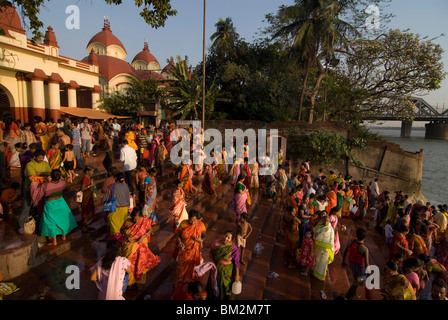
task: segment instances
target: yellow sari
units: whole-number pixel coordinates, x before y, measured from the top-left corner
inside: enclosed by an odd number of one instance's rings
[[[62,166],[61,166],[63,158],[63,155],[61,151],[60,150],[56,150],[58,151],[48,159],[49,161],[50,168],[53,170],[55,169],[60,170],[63,178],[66,179],[67,177],[66,171],[64,167]]]
[[[129,132],[125,134],[125,139],[128,141],[128,145],[135,150],[138,150],[138,147],[135,141],[135,134],[131,131],[129,131]]]
[[[50,139],[47,133],[47,129],[46,125],[42,122],[40,122],[35,125],[35,129],[38,136],[42,144],[42,149],[46,151],[47,151],[49,144]]]

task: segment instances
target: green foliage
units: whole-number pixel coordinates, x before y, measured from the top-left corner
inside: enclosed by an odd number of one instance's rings
[[[292,142],[296,146],[292,149],[292,153],[302,159],[309,159],[315,162],[322,163],[328,166],[332,166],[335,162],[349,161],[359,165],[360,163],[354,156],[351,151],[354,148],[364,149],[366,146],[366,141],[360,137],[349,139],[339,134],[323,130],[319,130],[308,135],[306,134],[299,134],[291,137]]]
[[[162,96],[162,90],[158,88],[158,82],[151,78],[150,79],[139,81],[135,79],[131,80],[131,85],[126,89],[124,94],[116,93],[110,97],[102,99],[99,108],[104,110],[109,113],[116,115],[125,115],[136,116],[136,114],[141,108],[151,104],[154,104],[158,98]]]
[[[176,79],[167,87],[166,92],[164,105],[173,110],[173,116],[179,116],[181,120],[187,119],[198,120],[202,120],[203,98],[203,85],[202,80],[197,72],[198,68],[193,71],[188,65],[188,57],[182,60],[178,55],[176,64],[171,67],[168,72]],[[229,101],[222,93],[220,89],[214,81],[205,89],[205,118],[209,120],[213,113],[215,104],[220,101]]]

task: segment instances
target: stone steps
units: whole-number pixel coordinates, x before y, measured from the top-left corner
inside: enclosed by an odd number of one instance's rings
[[[206,238],[204,242],[204,246],[202,253],[204,261],[209,261],[209,251],[212,244],[216,239],[222,237],[223,233],[228,230],[236,231],[237,226],[233,218],[228,212],[228,205],[232,198],[232,190],[228,184],[225,193],[222,198],[205,211],[203,211],[204,215],[202,222],[206,225],[207,231]],[[172,261],[172,265],[170,266],[169,273],[163,275],[164,279],[159,280],[160,285],[156,286],[153,283],[149,291],[152,300],[163,300],[170,299],[170,297],[173,292],[176,279],[176,261],[171,257]],[[251,215],[257,210],[258,206],[257,195],[253,196],[255,201],[248,209],[248,214]],[[171,241],[164,249],[163,252],[170,255],[174,252],[175,241]],[[201,281],[205,285],[208,278],[208,274],[202,277]],[[240,270],[241,276],[244,276],[244,270]],[[217,196],[220,196],[219,191]]]
[[[14,278],[40,265],[53,257],[58,256],[78,246],[82,245],[86,241],[102,237],[106,234],[107,225],[102,210],[101,192],[95,200],[95,208],[96,214],[94,219],[90,226],[95,230],[86,235],[82,233],[80,227],[81,215],[80,204],[74,200],[75,194],[79,191],[80,177],[77,177],[74,183],[68,185],[64,193],[64,198],[71,209],[76,221],[78,222],[78,227],[68,234],[66,241],[58,240],[58,246],[53,246],[45,245],[46,239],[36,234],[32,235],[18,235],[15,230],[17,229],[21,208],[21,201],[14,202],[15,214],[7,219],[7,223],[4,225],[5,231],[2,243],[2,249],[0,253],[0,269],[5,280]],[[175,169],[168,165],[164,171],[164,175],[160,178],[162,182],[158,189],[159,193],[158,198],[162,208],[167,207],[169,200],[164,200],[169,197],[175,177]],[[103,184],[107,176],[106,172],[101,168],[96,171],[93,177],[98,190],[101,190]],[[159,215],[159,221],[163,224],[168,219],[168,215],[162,209]],[[196,186],[200,184],[203,179],[194,177],[193,181]],[[38,248],[39,244],[44,247]]]
[[[151,294],[153,298],[157,295],[164,295],[164,299],[168,299],[172,292],[169,291],[173,289],[169,286],[164,290],[160,289],[159,287],[168,285],[166,279],[175,279],[176,269],[176,261],[173,256],[176,244],[176,241],[172,226],[166,224],[160,226],[160,228],[151,235],[151,239],[149,245],[150,250],[155,254],[161,256],[161,263],[147,273],[147,280],[146,284],[142,290],[138,291],[133,287],[129,288],[125,295],[126,300],[139,300],[144,298],[147,294]],[[187,211],[194,208],[200,210],[203,214],[203,221],[207,228],[214,222],[213,216],[218,211],[218,216],[223,214],[227,207],[224,203],[228,203],[227,195],[231,187],[227,182],[229,177],[223,180],[223,184],[216,189],[217,197],[202,194],[193,201],[188,202]]]

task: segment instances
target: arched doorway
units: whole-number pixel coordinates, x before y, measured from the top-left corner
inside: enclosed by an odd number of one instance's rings
[[[4,118],[3,117],[6,113],[10,114],[12,110],[11,110],[13,102],[10,100],[12,98],[9,92],[9,91],[0,85],[0,118]]]

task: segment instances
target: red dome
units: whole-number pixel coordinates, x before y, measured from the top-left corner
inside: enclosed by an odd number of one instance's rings
[[[175,65],[173,57],[170,58],[170,63],[163,68],[162,73],[168,72],[168,70],[175,68]]]
[[[163,76],[156,72],[149,70],[136,70],[136,74],[138,75],[138,79],[141,80],[147,80],[150,78],[152,78],[158,81],[162,81],[166,80],[163,77]]]
[[[99,73],[109,81],[117,75],[120,74],[127,74],[138,78],[137,73],[131,65],[125,61],[114,57],[102,55],[97,55],[97,59],[99,67]],[[82,61],[88,63],[89,57],[85,57]]]
[[[7,7],[1,7],[0,12],[0,26],[5,32],[7,37],[12,37],[12,35],[10,35],[8,31],[12,31],[17,32],[22,34],[26,34],[25,31],[22,26],[20,17],[16,11],[14,6],[9,6]]]
[[[145,42],[144,48],[141,52],[136,55],[132,61],[132,63],[133,63],[138,60],[144,61],[145,63],[150,64],[151,62],[155,62],[158,64],[159,64],[156,58],[150,52],[150,51],[148,47],[148,43]]]
[[[120,47],[127,53],[125,48],[121,41],[112,33],[109,22],[106,19],[102,30],[93,37],[92,38],[89,42],[86,48],[91,44],[97,42],[101,43],[107,47],[111,45],[116,45]]]

